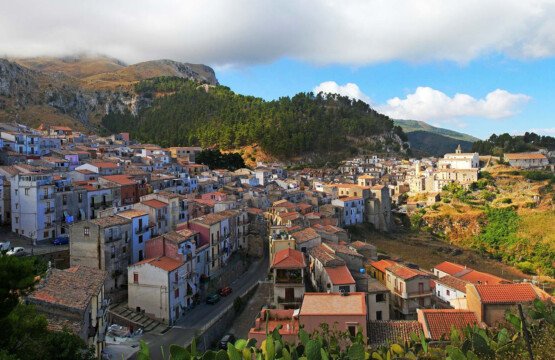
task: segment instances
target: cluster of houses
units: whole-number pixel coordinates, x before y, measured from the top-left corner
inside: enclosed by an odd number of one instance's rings
[[[440,263],[429,271],[422,269],[415,265],[377,254],[375,247],[368,243],[358,241],[352,242],[304,234],[297,236],[293,234],[270,236],[271,250],[271,276],[273,280],[274,296],[270,308],[262,310],[248,336],[263,342],[267,331],[272,331],[281,325],[279,332],[286,341],[297,343],[299,329],[303,328],[310,333],[315,330],[320,330],[320,324],[325,323],[331,328],[353,334],[361,330],[370,345],[378,346],[411,340],[410,332],[418,334],[422,331],[428,340],[437,341],[449,337],[453,327],[460,330],[467,326],[495,327],[504,321],[506,309],[515,311],[518,304],[530,304],[535,300],[554,303],[555,298],[530,282],[515,282],[450,262]]]
[[[448,154],[431,173],[410,161],[369,157],[351,160],[336,170],[308,169],[287,172],[282,165],[260,163],[253,169],[226,170],[209,168],[195,162],[201,147],[163,147],[131,141],[128,134],[116,134],[109,137],[88,136],[66,127],[42,125],[36,129],[17,124],[0,124],[0,223],[11,226],[13,233],[28,239],[34,244],[69,236],[69,269],[49,269],[27,300],[47,315],[51,328],[68,327],[96,348],[98,355],[103,350],[109,304],[126,302],[129,309],[170,325],[176,324],[196,303],[208,296],[203,283],[220,277],[234,254],[240,253],[252,256],[269,256],[271,266],[269,274],[274,284],[272,308],[262,312],[251,333],[252,337],[263,336],[265,324],[276,326],[281,323],[284,338],[295,339],[300,325],[310,330],[323,321],[336,322],[352,333],[362,326],[365,335],[377,343],[415,327],[433,335],[435,329],[425,329],[426,317],[464,318],[466,322],[493,324],[488,308],[496,299],[485,301],[483,286],[499,286],[493,293],[510,294],[513,286],[522,287],[529,297],[545,297],[531,284],[516,284],[468,269],[452,272],[440,265],[431,273],[410,265],[379,257],[374,245],[350,240],[349,227],[366,223],[381,231],[392,230],[392,205],[416,183],[418,188],[428,189],[427,177],[433,177],[432,189],[454,181],[464,183],[477,180],[479,158],[477,154]]]

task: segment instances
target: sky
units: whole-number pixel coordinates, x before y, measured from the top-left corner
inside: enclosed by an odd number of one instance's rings
[[[85,2],[72,0],[20,1],[0,0],[0,56],[26,57],[71,55],[81,53],[108,55],[129,63],[166,58],[184,62],[203,63],[213,67],[220,82],[238,93],[259,96],[269,100],[308,91],[337,93],[366,101],[377,110],[395,119],[423,120],[431,124],[486,138],[492,133],[520,134],[529,131],[555,136],[555,17],[555,0],[428,0],[424,1],[406,0],[280,0],[212,0],[200,1],[178,0],[98,0]]]

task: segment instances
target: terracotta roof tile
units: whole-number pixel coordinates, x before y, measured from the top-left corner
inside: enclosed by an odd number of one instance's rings
[[[163,257],[157,258],[147,259],[132,265],[130,266],[135,266],[145,264],[149,264],[153,266],[157,267],[168,272],[173,271],[180,267],[184,265],[184,263],[175,260],[166,256],[161,256]]]
[[[302,252],[292,249],[287,249],[283,250],[276,253],[272,264],[272,268],[281,269],[295,269],[302,268],[306,267],[306,263],[304,258],[304,254]]]
[[[92,297],[100,291],[105,279],[105,275],[104,271],[83,266],[77,266],[66,270],[52,269],[48,270],[47,274],[41,279],[33,292],[27,297],[27,301],[32,304],[40,304],[63,309],[71,309],[78,310],[81,314],[86,310]]]
[[[141,202],[142,204],[155,208],[162,208],[168,206],[168,204],[155,199],[150,199],[152,200],[146,200]]]
[[[402,278],[403,280],[407,280],[413,278],[417,276],[429,276],[429,275],[419,270],[413,269],[410,268],[400,264],[394,264],[387,267],[386,270],[390,272],[396,276]]]
[[[447,275],[437,280],[434,281],[445,286],[456,290],[461,292],[466,293],[466,284],[471,283],[470,281],[458,278],[450,275]]]
[[[371,345],[384,345],[387,343],[403,343],[411,340],[410,332],[411,333],[419,334],[422,329],[421,324],[417,321],[368,321],[367,326],[368,343]]]
[[[386,268],[389,266],[396,264],[396,262],[395,261],[387,260],[378,260],[380,261],[375,261],[370,263],[370,267],[371,266],[384,273],[386,272]]]
[[[472,270],[467,273],[459,274],[455,274],[455,276],[461,279],[466,280],[475,284],[495,285],[500,284],[509,284],[513,282],[487,273],[480,272],[475,270]]]
[[[365,293],[351,293],[347,296],[344,296],[338,293],[306,293],[304,296],[300,311],[300,316],[304,316],[309,315],[313,316],[330,315],[338,316],[345,315],[366,315],[366,310]]]
[[[335,285],[342,285],[355,284],[355,281],[352,276],[348,269],[345,265],[335,267],[326,267],[324,268],[331,282]]]
[[[509,284],[487,285],[474,285],[483,303],[488,304],[504,304],[523,303],[530,302],[539,297],[537,292],[533,288],[532,284],[526,283],[520,284]]]
[[[467,326],[478,323],[477,317],[475,312],[467,310],[445,309],[418,309],[418,311],[423,313],[424,318],[424,322],[423,326],[427,328],[429,332],[429,338],[432,340],[440,340],[443,334],[448,340],[451,333],[451,329],[452,325],[456,330],[461,330]]]
[[[446,273],[450,275],[453,275],[461,271],[466,269],[466,267],[458,264],[446,261],[439,264],[434,267],[434,268],[438,270]]]
[[[320,237],[320,235],[312,228],[309,228],[296,232],[292,235],[295,239],[296,243],[301,244],[306,242]]]
[[[112,175],[108,176],[102,176],[103,179],[122,185],[132,185],[138,183],[133,178],[127,175]]]
[[[538,153],[507,153],[503,155],[503,156],[505,160],[518,160],[537,159],[547,159],[547,158],[544,154]]]

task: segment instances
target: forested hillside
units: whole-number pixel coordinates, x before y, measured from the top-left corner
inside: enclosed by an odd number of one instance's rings
[[[483,155],[495,155],[499,156],[505,153],[513,153],[531,151],[536,151],[542,148],[553,150],[555,149],[555,138],[550,136],[543,136],[527,132],[523,135],[519,136],[511,136],[510,134],[506,133],[498,135],[494,134],[487,140],[474,142],[471,150],[477,152]]]
[[[205,147],[216,145],[223,149],[237,148],[256,143],[267,153],[277,157],[286,158],[313,152],[322,154],[348,150],[354,152],[361,147],[376,151],[402,151],[406,135],[387,117],[376,112],[365,103],[336,95],[321,96],[310,93],[299,93],[291,98],[283,97],[274,101],[266,101],[260,98],[235,94],[228,87],[201,85],[196,82],[174,77],[161,77],[136,83],[135,92],[143,97],[155,99],[152,107],[141,110],[137,116],[127,113],[111,113],[103,118],[102,123],[110,132],[130,132],[132,138],[140,141],[156,143],[165,146],[186,146],[199,145]]]

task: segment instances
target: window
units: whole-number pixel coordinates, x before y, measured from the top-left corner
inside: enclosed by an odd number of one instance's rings
[[[83,199],[83,195],[82,193],[78,193],[78,202],[81,203]]]
[[[84,236],[89,236],[89,227],[84,227]]]
[[[17,225],[19,218],[19,217],[15,217],[15,221]]]
[[[48,231],[45,231],[43,235],[44,238],[48,238]]]
[[[18,193],[18,189],[15,189],[15,194],[17,197]]]
[[[355,336],[356,334],[356,325],[348,325],[348,330],[351,336]]]
[[[113,245],[111,248],[111,258],[115,258],[115,248]]]
[[[125,255],[126,251],[126,246],[123,246],[122,249],[122,251]]]
[[[134,273],[133,276],[133,281],[134,283],[138,283],[139,281],[139,275],[138,273]]]
[[[25,195],[28,196],[29,195],[29,191],[30,189],[29,188],[25,188]]]
[[[18,207],[18,203],[15,203],[15,208],[17,211]]]
[[[143,235],[140,235],[138,238],[138,243],[142,243],[143,241]]]
[[[390,276],[388,273],[387,278],[388,283],[390,280]]]
[[[446,290],[446,295],[449,296],[450,294],[450,290]]]
[[[174,291],[174,298],[178,298],[179,296],[179,288],[176,288]]]
[[[376,294],[376,302],[384,302],[385,300],[385,294]]]
[[[62,201],[63,205],[67,205],[67,195],[64,194],[62,197]]]
[[[376,311],[376,320],[380,321],[381,319],[382,321],[382,311]]]
[[[176,271],[175,276],[175,282],[178,282],[178,274]]]

